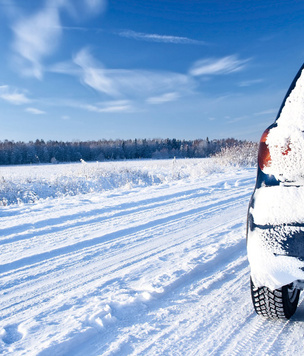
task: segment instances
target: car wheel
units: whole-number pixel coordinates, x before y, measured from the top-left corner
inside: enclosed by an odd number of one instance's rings
[[[253,305],[256,313],[265,317],[273,319],[280,319],[284,318],[289,319],[295,312],[297,308],[299,298],[300,290],[294,287],[293,284],[287,285],[273,291],[266,287],[255,287],[251,279],[251,293]]]

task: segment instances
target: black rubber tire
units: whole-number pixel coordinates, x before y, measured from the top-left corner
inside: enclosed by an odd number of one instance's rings
[[[281,288],[273,291],[266,287],[255,287],[251,279],[251,293],[253,305],[256,313],[262,316],[273,319],[289,319],[295,312],[297,308],[299,298],[300,290],[295,288],[294,288],[292,284],[284,286]]]

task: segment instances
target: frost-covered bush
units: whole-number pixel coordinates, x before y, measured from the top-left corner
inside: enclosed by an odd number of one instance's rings
[[[111,162],[80,163],[48,165],[10,166],[1,168],[0,185],[0,205],[4,206],[14,204],[33,203],[43,199],[55,198],[90,193],[98,193],[119,189],[129,190],[140,187],[147,187],[160,184],[166,184],[183,180],[184,179],[190,180],[205,179],[215,173],[221,173],[232,168],[222,165],[216,158],[190,159],[174,159],[164,160],[146,160]]]
[[[258,148],[258,143],[254,142],[244,142],[234,146],[222,148],[220,152],[215,155],[216,159],[222,164],[227,166],[246,167],[253,167],[257,166]]]
[[[128,188],[158,184],[165,181],[167,177],[160,174],[151,174],[145,170],[141,170],[124,168],[115,168],[103,170],[99,166],[87,165],[87,167],[82,167],[78,170],[65,171],[64,165],[60,165],[63,169],[62,173],[53,174],[48,177],[34,176],[29,178],[17,177],[2,177],[2,182],[0,182],[0,205],[5,205],[36,202],[40,199],[52,198],[99,192],[120,188]]]

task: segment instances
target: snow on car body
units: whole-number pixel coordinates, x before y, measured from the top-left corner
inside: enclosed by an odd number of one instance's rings
[[[249,205],[247,231],[247,243],[248,257],[251,269],[251,283],[253,303],[257,313],[272,318],[291,317],[296,309],[300,291],[304,285],[304,179],[304,64],[296,76],[288,91],[274,123],[265,130],[260,141],[256,186]]]

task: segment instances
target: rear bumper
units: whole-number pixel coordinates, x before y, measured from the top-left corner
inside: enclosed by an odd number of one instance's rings
[[[271,225],[257,225],[253,223],[252,224],[249,229],[248,238],[253,234],[258,236],[263,240],[265,247],[271,251],[276,255],[280,255],[284,256],[295,257],[300,260],[304,262],[304,224],[285,224],[273,226]]]
[[[292,283],[297,280],[304,280],[304,225],[300,224],[279,225],[275,226],[265,225],[254,225],[252,217],[248,216],[247,244],[248,258],[251,269],[251,276],[255,285],[258,287],[266,286],[272,289],[280,288],[284,285]]]

